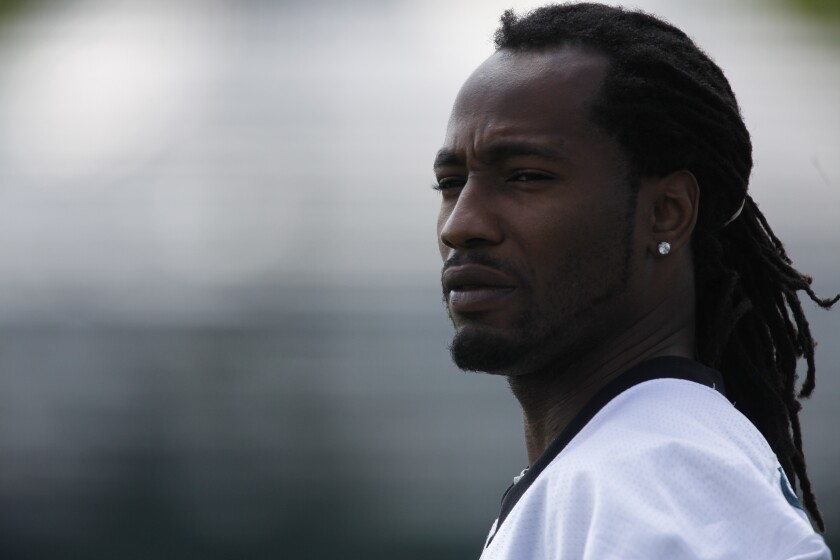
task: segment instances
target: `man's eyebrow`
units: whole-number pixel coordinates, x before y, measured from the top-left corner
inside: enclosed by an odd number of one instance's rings
[[[487,147],[478,157],[482,162],[490,164],[517,156],[535,156],[558,161],[568,161],[568,157],[560,151],[545,145],[526,141],[505,141],[495,143]],[[437,154],[434,164],[434,168],[450,165],[464,165],[464,158],[451,149],[443,148]]]
[[[459,155],[453,150],[446,148],[442,148],[437,153],[434,162],[433,168],[436,169],[446,166],[458,166],[464,164],[464,158]]]
[[[553,160],[568,160],[568,157],[560,151],[542,144],[525,141],[505,141],[492,144],[480,155],[480,159],[488,163],[492,163],[516,156],[535,156]]]

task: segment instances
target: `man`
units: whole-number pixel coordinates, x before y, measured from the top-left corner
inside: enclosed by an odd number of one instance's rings
[[[820,300],[809,287],[810,279],[796,271],[746,189],[752,164],[750,139],[729,84],[719,68],[679,30],[651,16],[593,3],[543,7],[521,19],[507,11],[496,35],[497,51],[472,74],[459,92],[435,166],[441,205],[438,228],[444,298],[456,331],[450,350],[459,368],[505,375],[523,410],[529,466],[506,493],[483,554],[484,559],[728,558],[831,558],[822,538],[812,530],[806,511],[822,531],[824,525],[808,479],[802,448],[795,383],[797,357],[806,357],[807,376],[798,396],[808,396],[814,386],[814,343],[798,297],[799,290],[826,309],[839,299]],[[788,481],[801,486],[804,509]]]

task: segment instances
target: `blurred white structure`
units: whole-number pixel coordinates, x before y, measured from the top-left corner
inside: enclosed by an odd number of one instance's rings
[[[360,536],[405,539],[481,537],[507,479],[523,462],[516,407],[500,381],[453,372],[444,349],[449,333],[438,295],[438,258],[434,233],[438,197],[431,189],[431,161],[442,137],[451,102],[464,78],[493,50],[491,35],[504,8],[528,9],[538,3],[482,2],[110,2],[103,0],[44,4],[0,25],[0,457],[0,518],[10,518],[6,531],[37,539],[95,533],[127,492],[136,491],[135,502],[168,511],[170,526],[200,537],[256,539],[277,532],[276,516],[307,520],[295,489],[310,483],[335,494],[319,503],[340,520],[360,502],[364,507],[352,526]],[[840,109],[840,51],[828,29],[761,2],[647,0],[634,3],[681,26],[723,67],[739,99],[756,148],[753,194],[801,269],[814,274],[819,292],[840,290]],[[831,468],[840,458],[829,427],[837,422],[839,310],[812,318],[819,347],[817,395],[805,415],[809,464],[829,522],[840,518],[832,499],[840,490]]]

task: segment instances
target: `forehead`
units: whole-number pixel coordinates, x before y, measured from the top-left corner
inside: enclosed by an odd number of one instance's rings
[[[475,136],[490,131],[497,132],[502,129],[513,134],[563,133],[589,124],[589,109],[600,89],[609,61],[604,55],[577,47],[566,46],[541,50],[520,52],[498,51],[486,60],[467,80],[457,96],[447,130],[447,144],[451,146],[464,141],[464,134]]]

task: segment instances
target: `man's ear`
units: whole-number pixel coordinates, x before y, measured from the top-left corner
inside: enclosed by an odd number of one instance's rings
[[[648,250],[655,255],[659,255],[677,252],[689,244],[697,219],[699,204],[700,188],[694,175],[685,169],[661,178],[643,180],[642,187],[646,192],[646,199],[649,204],[650,213]],[[666,242],[668,246],[664,252],[660,246]]]

